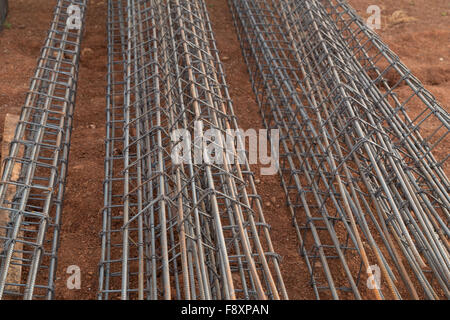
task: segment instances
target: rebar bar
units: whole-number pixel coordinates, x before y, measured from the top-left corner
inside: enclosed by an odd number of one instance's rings
[[[0,258],[0,298],[18,298],[29,299],[42,298],[51,299],[54,295],[56,265],[59,242],[59,233],[66,180],[76,90],[77,86],[79,55],[87,0],[58,0],[55,7],[53,20],[39,58],[38,63],[15,133],[14,139],[11,143],[9,156],[5,157],[0,186],[0,209],[2,214],[8,216],[8,224],[0,226],[1,253]],[[70,13],[68,9],[72,5],[78,6],[80,15],[81,29],[71,29],[71,25],[67,23]],[[20,174],[14,175],[13,170],[19,170]]]
[[[345,1],[261,0],[228,0],[256,95],[266,127],[281,129],[281,178],[299,240],[301,255],[305,257],[316,298],[352,298],[400,299],[404,297],[434,299],[449,295],[448,223],[449,219],[448,180],[443,169],[449,154],[440,154],[440,162],[436,160],[436,147],[446,138],[449,131],[449,115],[379,38],[369,30]],[[361,273],[372,275],[374,264],[380,268],[381,282],[369,289]],[[391,83],[384,77],[394,72],[398,79]],[[412,121],[407,114],[414,113]]]
[[[218,162],[188,160],[175,164],[171,153],[186,142],[194,154],[211,144],[226,145],[222,140],[229,135],[228,129],[237,129],[237,124],[204,1],[108,0],[108,60],[107,128],[102,245],[99,299],[119,298],[126,299],[278,299],[287,297],[280,271],[278,257],[274,252],[261,204],[247,159],[242,163],[230,160],[239,157],[234,143],[230,154],[223,153]],[[202,135],[209,129],[219,131],[218,142]],[[173,132],[186,131],[190,136],[174,137]]]

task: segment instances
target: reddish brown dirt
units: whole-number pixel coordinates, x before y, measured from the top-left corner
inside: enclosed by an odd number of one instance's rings
[[[107,0],[89,1],[85,35],[83,41],[79,77],[79,83],[74,120],[74,128],[71,147],[69,172],[61,237],[61,246],[59,252],[59,266],[57,272],[56,299],[95,299],[98,286],[98,267],[100,253],[101,209],[103,205],[103,195],[102,184],[104,177],[103,161],[105,156],[104,150],[105,128],[106,84],[107,64],[106,19]],[[73,264],[78,265],[82,273],[82,285],[80,290],[70,290],[66,289],[67,267]]]
[[[99,233],[101,229],[101,211],[103,200],[102,191],[105,129],[106,43],[106,0],[91,0],[88,9],[87,30],[82,47],[92,49],[94,53],[82,57],[70,159],[68,182],[64,209],[57,276],[56,299],[95,299],[98,281],[97,266],[100,254]],[[386,42],[436,97],[447,110],[450,105],[450,5],[447,0],[349,0],[364,18],[368,5],[377,4],[382,8],[382,29],[378,31]],[[11,28],[0,31],[0,136],[3,131],[4,116],[7,112],[20,113],[38,55],[49,25],[55,1],[16,0],[10,2],[10,13],[8,18]],[[254,167],[257,178],[262,181],[256,186],[263,199],[266,219],[272,226],[272,238],[276,252],[282,256],[282,271],[290,299],[310,299],[314,297],[310,286],[305,264],[297,252],[297,241],[278,176],[259,176],[259,167]],[[239,122],[242,129],[263,127],[254,97],[226,1],[222,0],[207,0],[208,6]],[[82,285],[80,290],[70,290],[66,289],[67,267],[74,264],[80,266],[82,273]],[[408,15],[418,20],[396,24],[389,19],[396,10],[402,10]],[[450,146],[450,140],[446,139],[441,149],[444,153]]]

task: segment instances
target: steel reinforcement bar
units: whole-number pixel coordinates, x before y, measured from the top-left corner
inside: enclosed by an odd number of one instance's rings
[[[213,152],[214,162],[205,158],[195,162],[194,155],[214,146],[225,146],[224,140],[237,125],[204,1],[117,1],[109,0],[108,5],[108,38],[109,44],[107,126],[107,157],[105,163],[105,207],[103,212],[102,257],[100,264],[100,299],[120,298],[125,299],[272,299],[287,298],[278,263],[278,257],[274,252],[251,171],[246,157],[241,158],[242,162],[237,161],[240,143],[236,139],[228,153]],[[173,154],[182,146],[192,151],[180,162],[175,161]],[[214,130],[214,137],[208,136]]]
[[[9,156],[5,157],[0,185],[0,214],[7,218],[7,224],[0,226],[1,251],[0,256],[0,298],[19,298],[27,299],[42,298],[51,299],[54,294],[54,286],[59,240],[59,233],[66,180],[72,124],[78,75],[80,50],[87,0],[58,0],[55,7],[53,20],[39,58],[37,68],[31,81],[30,90],[25,101],[10,149]],[[69,17],[75,12],[80,28],[74,30]]]
[[[367,30],[344,1],[287,1],[230,1],[235,22],[266,126],[282,130],[282,167],[280,173],[300,242],[300,253],[305,257],[311,277],[311,282],[317,298],[364,297],[382,298],[423,297],[432,299],[448,295],[449,264],[448,249],[448,181],[442,168],[448,156],[444,154],[441,162],[437,162],[431,152],[448,134],[448,114],[373,33]],[[361,281],[361,272],[372,274],[374,264],[378,268],[382,282],[377,286]],[[382,77],[391,69],[399,73],[398,83],[390,84]],[[412,104],[420,108],[414,120],[409,119],[407,112]],[[406,84],[410,92],[403,95],[397,92],[401,83]],[[427,125],[433,129],[426,133]],[[383,66],[383,58],[389,62]]]

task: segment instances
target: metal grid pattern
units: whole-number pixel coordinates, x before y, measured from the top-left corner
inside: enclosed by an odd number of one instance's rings
[[[9,157],[5,157],[0,186],[0,213],[8,217],[8,224],[0,226],[1,251],[0,256],[0,298],[21,298],[26,299],[43,298],[52,299],[54,292],[54,285],[59,237],[59,231],[66,179],[72,124],[72,116],[74,111],[82,30],[69,30],[67,23],[68,15],[67,9],[71,5],[78,5],[83,23],[87,0],[59,0],[56,4],[53,19],[34,74],[30,87],[10,149]]]
[[[278,256],[274,253],[269,234],[269,227],[264,218],[261,204],[247,159],[240,165],[237,160],[239,142],[233,144],[231,155],[224,152],[219,157],[222,161],[189,161],[174,164],[171,154],[181,144],[188,143],[193,153],[215,143],[223,147],[229,129],[238,129],[204,1],[109,0],[108,5],[108,60],[107,135],[105,170],[102,249],[99,299],[272,299],[287,298],[278,263]],[[182,128],[198,138],[176,137],[171,133]],[[220,131],[218,141],[201,135],[209,129]]]
[[[440,162],[431,154],[449,132],[449,115],[379,38],[369,30],[344,1],[259,0],[249,1],[229,0],[230,5],[255,92],[267,128],[280,128],[282,160],[280,174],[300,243],[300,254],[305,257],[316,298],[361,298],[368,295],[375,299],[428,298],[449,297],[449,274],[448,235],[449,207],[448,196],[449,184],[443,168],[449,155],[438,152]],[[375,263],[379,266],[382,280],[380,288],[368,292],[365,275]],[[393,72],[397,80],[392,83],[387,79]]]

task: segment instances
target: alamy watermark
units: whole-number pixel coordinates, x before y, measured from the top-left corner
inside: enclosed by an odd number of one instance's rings
[[[69,30],[74,30],[72,29],[80,30],[81,28],[81,11],[79,6],[72,4],[68,6],[67,10],[67,14],[69,15],[66,21],[66,24]]]
[[[368,275],[367,283],[366,283],[368,288],[372,290],[377,290],[381,289],[381,271],[379,266],[375,264],[368,267],[367,271]]]
[[[381,8],[377,5],[370,5],[367,9],[366,13],[371,14],[368,18],[366,22],[369,28],[373,30],[381,29]]]
[[[203,164],[201,163],[221,165],[225,163],[232,164],[238,163],[245,164],[248,155],[248,160],[249,164],[260,164],[267,166],[261,168],[261,175],[273,175],[277,173],[279,168],[279,145],[280,137],[278,129],[271,129],[269,135],[269,131],[264,129],[260,130],[249,129],[245,131],[241,129],[228,129],[224,131],[218,129],[212,128],[204,130],[203,121],[194,121],[194,133],[193,138],[190,131],[185,129],[176,129],[171,132],[171,139],[174,144],[171,153],[171,159],[175,165],[188,164]],[[246,150],[246,140],[248,140],[248,153]]]
[[[71,265],[67,268],[66,273],[70,275],[66,281],[66,285],[69,290],[77,289],[77,290],[81,288],[81,270],[79,266],[75,265]]]

